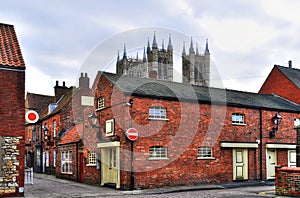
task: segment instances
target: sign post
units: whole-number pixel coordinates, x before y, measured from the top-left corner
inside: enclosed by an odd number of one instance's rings
[[[131,173],[130,178],[131,176],[131,182],[130,187],[131,185],[131,190],[134,190],[134,177],[133,162],[134,158],[133,153],[134,155],[133,150],[133,145],[134,141],[136,141],[138,137],[138,131],[134,128],[131,128],[127,129],[126,133],[126,137],[127,137],[131,144]]]

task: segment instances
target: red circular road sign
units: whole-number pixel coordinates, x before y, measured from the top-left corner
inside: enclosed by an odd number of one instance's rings
[[[134,128],[129,128],[128,130],[127,128],[126,134],[127,138],[131,141],[135,141],[138,137],[138,131]]]
[[[36,123],[38,121],[39,117],[38,113],[36,111],[30,110],[31,111],[27,111],[25,115],[25,118],[27,122],[32,123]]]

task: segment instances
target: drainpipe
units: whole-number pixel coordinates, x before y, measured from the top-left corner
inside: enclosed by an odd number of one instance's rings
[[[262,165],[263,167],[263,161],[262,157],[263,153],[263,138],[262,123],[263,119],[262,121],[262,111],[263,110],[259,109],[259,118],[260,116],[259,123],[260,139],[260,152],[259,156],[260,160],[259,158],[260,168],[260,179],[261,181],[263,180],[262,173],[263,175],[263,170]]]
[[[76,145],[76,175],[77,179],[76,179],[78,183],[79,181],[79,167],[78,169],[79,161],[78,163],[79,159],[78,161],[79,149],[79,142],[77,142]]]

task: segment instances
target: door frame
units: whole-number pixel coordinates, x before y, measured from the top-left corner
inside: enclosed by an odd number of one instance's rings
[[[110,152],[107,152],[107,149],[116,149],[116,169],[117,173],[116,183],[116,188],[119,189],[120,187],[120,142],[114,141],[116,142],[111,142],[99,143],[97,144],[97,148],[100,148],[101,157],[101,177],[100,175],[101,180],[101,184],[102,186],[105,185],[106,181],[104,181],[104,174],[107,174],[103,171],[105,165],[103,162],[107,156],[105,156],[105,155]]]

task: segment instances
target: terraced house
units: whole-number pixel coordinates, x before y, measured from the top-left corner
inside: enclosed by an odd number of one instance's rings
[[[0,87],[1,85],[0,94],[0,122],[1,126],[0,133],[0,153],[1,157],[0,160],[0,197],[11,196],[23,196],[24,192],[24,139],[25,133],[24,128],[25,106],[25,63],[21,51],[17,36],[13,25],[0,23]]]
[[[101,164],[100,181],[101,185],[113,185],[117,188],[124,189],[132,189],[149,188],[170,185],[182,185],[212,182],[222,182],[242,180],[263,180],[274,179],[276,165],[294,166],[294,154],[296,147],[296,132],[294,128],[294,120],[299,118],[300,109],[298,105],[276,95],[251,93],[224,89],[220,89],[153,79],[133,77],[103,72],[99,72],[92,89],[95,89],[95,112],[102,130],[102,138],[97,144]],[[127,139],[126,132],[129,128],[135,128],[138,132],[138,137],[136,141],[132,142]]]

